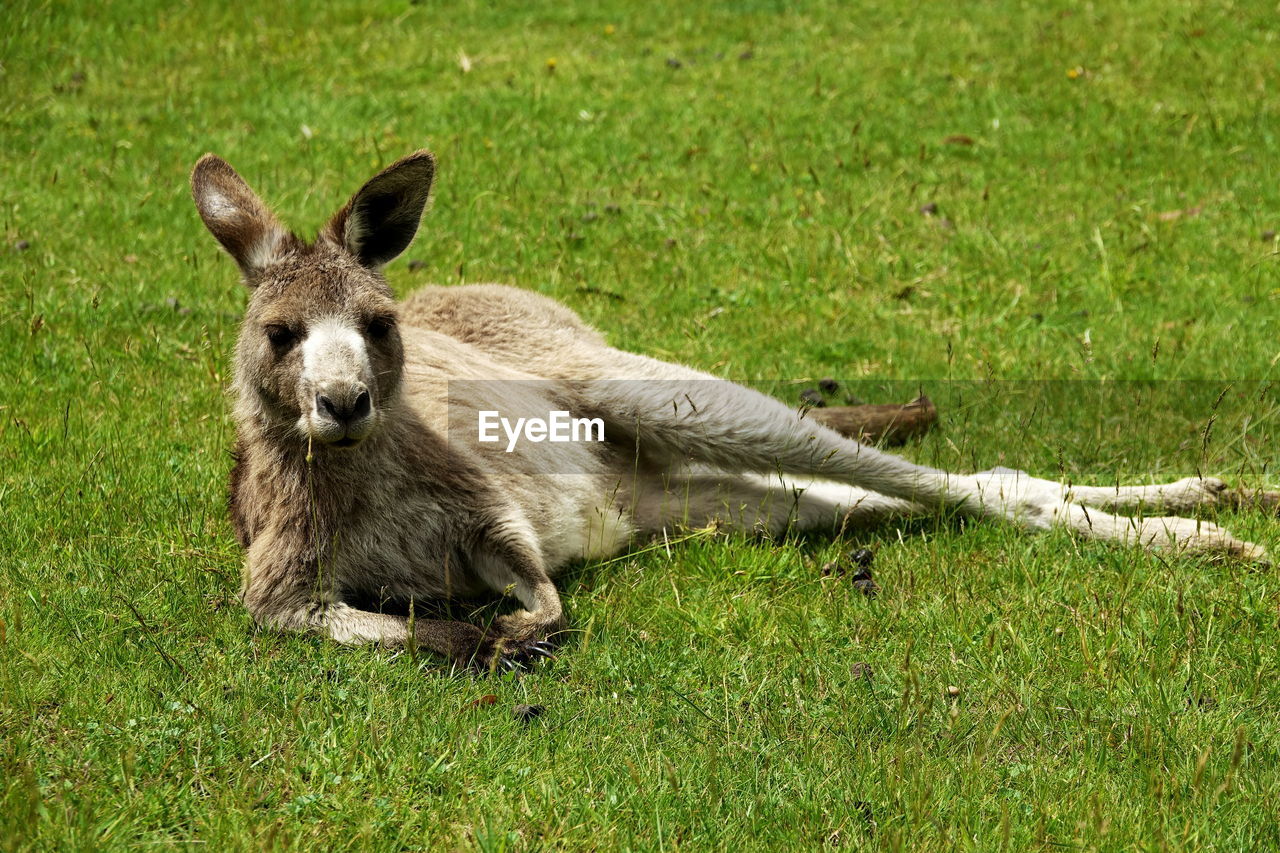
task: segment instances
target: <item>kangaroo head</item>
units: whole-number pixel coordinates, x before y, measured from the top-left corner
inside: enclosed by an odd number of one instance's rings
[[[369,180],[325,226],[314,243],[308,243],[286,230],[228,163],[210,153],[197,162],[192,177],[193,198],[206,227],[239,265],[250,296],[235,352],[235,380],[239,410],[275,434],[330,447],[352,447],[371,435],[399,392],[404,357],[393,296],[379,270],[405,250],[416,233],[434,175],[434,158],[421,150],[397,162]]]

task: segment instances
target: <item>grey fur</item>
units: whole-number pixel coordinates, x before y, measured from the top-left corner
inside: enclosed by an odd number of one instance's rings
[[[1216,550],[1260,560],[1263,550],[1210,524],[1175,517],[1128,519],[1081,506],[1188,508],[1217,501],[1226,487],[1217,480],[1193,478],[1161,486],[1105,488],[1070,487],[1004,468],[969,476],[936,471],[845,438],[767,396],[688,368],[613,349],[569,309],[536,293],[495,285],[424,288],[397,306],[378,269],[406,246],[425,204],[435,168],[431,155],[421,150],[382,171],[362,188],[311,244],[286,232],[228,164],[208,154],[193,171],[193,194],[204,222],[240,266],[251,292],[235,355],[237,463],[232,479],[232,514],[246,557],[243,601],[262,625],[321,634],[343,642],[415,643],[461,663],[508,667],[547,654],[544,640],[562,627],[564,613],[552,578],[575,559],[611,556],[673,525],[718,523],[777,532],[789,526],[832,529],[892,516],[952,509],[973,516],[1004,519],[1032,530],[1064,525],[1078,534],[1153,547]],[[604,419],[611,444],[529,445],[495,457],[465,433],[449,435],[448,419],[502,406],[549,410],[565,405]],[[423,601],[511,592],[524,609],[484,628],[457,621],[409,619],[353,607],[355,599]],[[358,425],[328,415],[319,398],[331,392],[347,410],[367,391],[372,409]],[[528,381],[523,399],[491,399],[492,380]],[[309,331],[323,326],[334,339],[309,350],[310,368],[301,353]]]

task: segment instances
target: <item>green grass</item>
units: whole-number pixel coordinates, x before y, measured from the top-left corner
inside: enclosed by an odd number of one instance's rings
[[[945,428],[907,453],[935,464],[972,468],[1000,464],[1095,482],[1215,473],[1259,485],[1276,479],[1278,254],[1280,151],[1275,3],[1063,2],[792,4],[762,0],[689,4],[345,3],[13,3],[0,33],[0,822],[2,848],[404,849],[816,849],[826,844],[893,849],[1248,849],[1280,845],[1280,667],[1276,573],[1198,559],[1173,559],[951,519],[848,534],[842,541],[700,539],[578,572],[563,586],[576,636],[561,658],[516,681],[451,676],[433,661],[256,632],[236,600],[241,562],[223,508],[231,433],[224,387],[243,291],[191,208],[186,173],[206,149],[230,159],[293,226],[312,232],[374,169],[421,145],[441,159],[434,207],[415,246],[388,273],[401,293],[425,282],[508,281],[562,298],[618,345],[794,392],[820,375],[842,376],[874,400],[900,400],[922,386],[940,402]],[[876,548],[881,597],[871,601],[818,567],[861,545]],[[1219,521],[1277,552],[1275,519],[1224,511]],[[530,725],[511,718],[516,702],[547,706]]]

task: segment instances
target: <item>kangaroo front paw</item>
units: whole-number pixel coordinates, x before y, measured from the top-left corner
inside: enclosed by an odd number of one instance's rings
[[[554,646],[546,640],[531,638],[523,640],[517,640],[501,636],[487,636],[465,663],[474,669],[483,672],[503,673],[529,669],[538,660],[554,657]]]

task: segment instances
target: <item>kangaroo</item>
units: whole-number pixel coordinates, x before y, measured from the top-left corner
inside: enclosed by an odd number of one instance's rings
[[[436,171],[432,154],[419,150],[373,176],[309,243],[289,232],[229,164],[210,153],[198,161],[192,175],[193,200],[206,227],[238,265],[250,295],[234,352],[235,465],[231,474],[230,507],[235,533],[246,554],[242,599],[258,625],[325,636],[342,643],[416,644],[461,665],[510,671],[552,654],[565,614],[553,579],[575,560],[610,557],[673,526],[718,524],[745,530],[832,529],[906,515],[947,511],[1012,523],[1033,532],[1059,526],[1085,537],[1156,549],[1216,552],[1262,561],[1265,551],[1208,522],[1174,516],[1129,518],[1111,513],[1157,508],[1176,513],[1227,502],[1232,494],[1221,480],[1196,477],[1162,485],[1073,487],[1005,468],[965,475],[931,469],[851,439],[773,398],[697,370],[612,348],[571,310],[537,293],[498,285],[426,287],[398,304],[379,270],[409,247],[418,229]],[[529,424],[511,440],[487,441],[478,426],[487,417],[540,413],[564,413],[600,426],[604,441],[541,442]],[[485,626],[412,616],[412,602],[513,594],[522,608]],[[356,606],[369,599],[410,603],[408,618]]]

